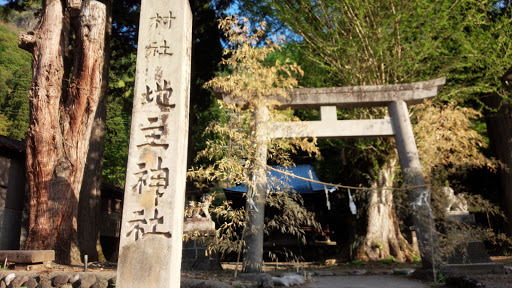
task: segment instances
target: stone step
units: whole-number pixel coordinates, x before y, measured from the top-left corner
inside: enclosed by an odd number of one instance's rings
[[[462,275],[483,274],[505,274],[505,269],[503,263],[477,263],[473,264],[446,264],[441,266],[440,272],[446,275],[457,275],[464,274]]]
[[[457,248],[455,252],[447,261],[450,264],[460,264],[481,263],[493,263],[489,256],[485,247],[484,243],[481,241],[470,241],[466,246]]]
[[[0,260],[3,266],[3,261],[7,258],[7,262],[22,263],[28,264],[39,263],[50,262],[55,260],[55,250],[0,250]]]

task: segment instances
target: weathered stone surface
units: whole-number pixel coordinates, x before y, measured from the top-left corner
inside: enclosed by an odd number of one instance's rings
[[[280,105],[276,108],[281,109],[293,108],[291,109],[316,109],[321,106],[335,105],[339,108],[350,108],[365,107],[386,106],[391,102],[399,100],[405,101],[408,105],[420,103],[426,99],[436,96],[441,87],[445,84],[447,78],[439,78],[433,80],[413,83],[390,85],[364,86],[342,87],[316,88],[309,88],[295,89],[289,93],[289,97],[279,99]],[[223,100],[228,103],[240,103],[240,100],[234,99],[228,94],[217,94],[218,97],[222,96]]]
[[[388,269],[384,269],[382,270],[376,270],[375,269],[374,274],[381,275],[391,275],[395,272],[392,270]]]
[[[182,239],[185,193],[189,106],[192,17],[189,2],[184,0],[149,0],[142,2],[140,16],[135,88],[132,115],[132,122],[121,228],[117,286],[124,288],[157,287],[179,287],[182,247]]]
[[[107,280],[101,279],[91,286],[91,288],[108,288],[109,285]]]
[[[293,273],[287,273],[287,274],[280,277],[272,277],[273,283],[277,286],[285,286],[287,287],[292,286],[301,285],[305,283],[305,278],[300,275]]]
[[[466,264],[489,263],[493,263],[493,262],[487,252],[487,249],[482,241],[469,241],[466,245],[462,245],[456,248],[454,255],[447,259],[447,263],[452,264]]]
[[[334,272],[330,271],[314,271],[313,274],[315,276],[331,276],[335,275]]]
[[[96,280],[97,280],[95,275],[90,274],[88,275],[82,275],[82,276],[77,282],[77,287],[84,288],[88,288],[95,284]]]
[[[398,275],[407,275],[407,276],[412,274],[416,270],[413,268],[395,268],[397,269],[393,269],[393,274]]]
[[[52,250],[0,250],[0,259],[4,259],[7,258],[10,262],[19,263],[35,263],[46,262],[55,260],[55,252]]]
[[[59,287],[67,283],[72,276],[69,274],[62,274],[55,276],[52,280],[53,286],[58,287]]]
[[[42,281],[42,282],[38,284],[36,288],[52,288],[53,286],[51,285],[51,281],[47,280],[48,281]]]
[[[447,219],[454,221],[470,224],[475,224],[476,222],[475,216],[476,215],[467,213],[459,212],[451,212],[447,215]]]
[[[262,288],[272,288],[274,287],[274,283],[273,279],[270,275],[266,274],[261,278],[261,284]]]
[[[2,282],[4,283],[6,287],[16,278],[16,275],[13,273],[11,273],[7,275],[2,279],[1,283]]]
[[[74,283],[80,279],[80,275],[78,274],[77,274],[73,276],[68,280],[69,282],[70,283]]]
[[[8,287],[9,288],[18,288],[23,284],[29,280],[29,277],[27,276],[19,276],[12,280],[12,281]]]
[[[474,263],[472,264],[445,264],[440,268],[440,272],[446,275],[455,274],[465,274],[469,275],[474,274],[504,274],[505,272],[504,265],[501,263]]]
[[[181,288],[227,288],[232,287],[229,285],[218,281],[206,280],[186,279],[181,281]]]
[[[34,278],[30,277],[29,277],[28,281],[25,283],[24,284],[25,287],[30,288],[36,288],[38,284],[38,283]]]
[[[183,230],[184,232],[193,231],[215,231],[215,221],[214,223],[211,219],[203,218],[187,218],[185,222],[184,223]]]
[[[310,137],[323,138],[348,137],[379,137],[394,136],[390,120],[388,117],[384,119],[345,120],[327,121],[323,120],[319,121],[284,122],[276,122],[272,123],[272,128],[269,132],[269,137],[274,138]]]
[[[427,186],[423,177],[421,165],[409,115],[407,105],[403,99],[391,102],[388,106],[388,111],[391,119],[400,165],[402,172],[405,186],[415,186],[408,189],[408,196],[411,206],[411,210],[412,221],[415,229],[422,260],[422,266],[426,268],[431,268],[434,262],[434,255],[437,255],[439,247],[438,243],[437,234],[432,231],[433,227],[430,224],[434,216],[432,210],[426,199],[430,199],[430,188]]]
[[[359,270],[356,270],[348,271],[348,274],[351,275],[363,275],[367,274],[368,271],[366,270],[362,270],[363,269]]]

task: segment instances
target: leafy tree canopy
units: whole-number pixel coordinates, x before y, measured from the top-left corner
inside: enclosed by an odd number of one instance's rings
[[[18,38],[16,32],[18,30],[6,24],[0,23],[0,114],[2,117],[0,133],[18,140],[25,140],[25,135],[28,128],[28,119],[29,115],[28,106],[28,93],[31,83],[31,62],[32,56],[25,51],[17,48]]]

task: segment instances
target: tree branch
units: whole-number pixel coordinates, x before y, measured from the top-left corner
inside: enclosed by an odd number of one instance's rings
[[[18,47],[27,51],[31,53],[33,53],[34,45],[35,47],[36,38],[34,32],[22,32],[19,37],[18,42]]]

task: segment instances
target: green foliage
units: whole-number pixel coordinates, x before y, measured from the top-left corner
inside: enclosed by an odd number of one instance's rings
[[[422,166],[424,174],[429,180],[440,176],[445,178],[437,181],[446,181],[449,174],[463,174],[472,168],[484,168],[495,170],[497,166],[496,162],[486,157],[482,152],[482,148],[485,148],[486,144],[482,136],[472,129],[473,125],[471,120],[481,117],[481,113],[469,107],[458,107],[451,103],[432,103],[428,102],[414,107],[414,116],[412,120],[416,123],[414,130],[419,154],[422,161]]]
[[[309,153],[316,152],[314,142],[300,139],[282,140],[259,143],[255,136],[256,125],[267,125],[263,123],[256,124],[252,112],[256,107],[271,106],[277,103],[277,97],[287,97],[286,91],[298,85],[294,77],[302,72],[295,63],[268,56],[279,49],[278,45],[267,40],[267,46],[259,47],[259,38],[263,35],[264,23],[252,30],[245,19],[234,17],[228,17],[221,22],[220,27],[225,29],[229,47],[223,54],[227,56],[222,63],[228,72],[217,77],[206,83],[206,87],[211,87],[217,92],[228,94],[236,99],[241,100],[246,111],[242,111],[241,106],[219,103],[218,119],[212,122],[204,132],[209,135],[205,148],[198,153],[196,160],[207,159],[211,164],[193,168],[188,174],[199,186],[212,186],[212,183],[225,183],[232,185],[243,183],[253,190],[253,183],[249,175],[254,166],[267,164],[254,162],[257,145],[268,147],[268,158],[277,163],[290,165],[289,154],[301,149]],[[305,242],[303,226],[319,227],[313,215],[304,208],[300,196],[283,191],[274,191],[266,193],[266,203],[270,208],[280,211],[272,217],[265,220],[265,234],[274,231],[292,235]],[[244,209],[234,210],[226,203],[214,208],[212,213],[221,219],[216,239],[210,248],[222,254],[238,251],[243,243],[242,232],[245,228],[247,215]],[[291,119],[292,113],[271,111],[271,118],[278,120]],[[272,182],[272,187],[278,187],[277,182]],[[284,254],[292,257],[288,250]]]
[[[388,84],[413,81],[423,76],[425,70],[429,73],[439,73],[429,61],[436,57],[436,64],[453,54],[453,47],[443,47],[442,43],[460,35],[461,31],[456,31],[461,26],[450,26],[456,23],[461,23],[463,16],[457,13],[466,8],[459,5],[451,7],[452,1],[437,2],[425,1],[418,2],[390,1],[316,1],[300,0],[284,1],[266,0],[257,4],[252,1],[243,1],[259,7],[272,7],[270,16],[287,26],[297,37],[302,49],[309,53],[303,53],[319,67],[326,70],[334,85],[365,85]]]
[[[134,81],[135,81],[135,70],[136,58],[135,54],[131,54],[125,55],[121,52],[113,51],[112,56],[110,74],[106,126],[106,133],[104,159],[103,170],[102,172],[104,181],[113,185],[123,187],[125,180],[125,172],[128,155],[128,146],[130,135],[130,128]]]
[[[381,263],[386,264],[391,264],[395,262],[395,258],[392,256],[387,257],[389,258],[379,259],[379,260]]]
[[[7,133],[9,125],[9,121],[5,115],[0,114],[0,135],[7,135]]]
[[[15,29],[0,23],[0,114],[2,116],[0,133],[18,140],[24,140],[28,126],[29,111],[28,104],[28,99],[31,82],[31,55],[27,52],[17,47],[18,36],[14,33]]]
[[[314,229],[321,229],[320,224],[315,219],[313,213],[306,210],[301,196],[291,191],[285,189],[284,191],[275,191],[267,194],[266,202],[271,211],[275,211],[272,217],[266,217],[265,222],[265,232],[267,235],[274,231],[280,232],[282,234],[294,235],[302,244],[306,244],[305,232],[303,227],[310,227]],[[271,185],[275,187],[279,185]]]
[[[308,82],[308,76],[301,80],[301,84],[307,86],[339,86],[391,84],[427,80],[446,75],[447,83],[440,93],[443,103],[436,102],[436,107],[420,106],[413,110],[413,116],[418,124],[415,130],[424,170],[430,183],[437,183],[449,179],[450,175],[468,173],[470,168],[495,169],[498,165],[481,154],[487,141],[473,130],[472,121],[481,122],[482,115],[472,109],[458,107],[460,103],[445,103],[454,100],[471,100],[470,104],[477,108],[484,106],[482,98],[493,93],[507,98],[500,79],[512,61],[512,20],[510,7],[505,8],[496,1],[485,2],[472,0],[412,1],[373,1],[359,0],[353,1],[265,0],[261,1],[243,0],[243,7],[251,16],[271,18],[272,25],[285,27],[296,43],[288,46],[301,52],[294,59],[306,72],[311,65],[324,80]],[[319,173],[331,182],[362,184],[373,180],[392,150],[389,142],[323,140],[319,142],[323,157],[317,164]],[[360,110],[353,112],[342,112],[346,118],[382,118],[382,110]],[[312,113],[299,112],[301,119],[311,118]],[[406,204],[397,208],[403,214],[408,208]]]
[[[314,229],[321,229],[320,225],[315,219],[313,214],[304,208],[302,197],[292,191],[275,191],[266,195],[266,202],[271,211],[265,219],[264,234],[269,235],[275,232],[283,234],[294,235],[301,243],[306,244],[305,232],[303,227],[310,227]],[[246,225],[246,212],[244,208],[236,209],[232,208],[231,203],[227,201],[223,201],[220,205],[212,205],[209,210],[219,224],[216,232],[216,236],[213,240],[200,233],[192,233],[184,235],[184,240],[199,239],[208,243],[208,249],[220,254],[221,258],[230,253],[237,252],[243,245],[242,231]],[[278,256],[276,253],[283,254],[287,260],[297,259],[297,256],[292,252],[286,249],[283,251],[268,251],[272,259]],[[190,206],[186,207],[186,214],[197,207],[197,203],[194,203]],[[280,185],[273,185],[272,186],[277,187]]]
[[[278,59],[271,64],[268,56],[281,48],[277,44],[267,40],[267,46],[261,47],[255,47],[263,33],[264,23],[252,31],[246,19],[239,19],[235,17],[229,17],[222,21],[220,27],[227,30],[226,35],[229,41],[229,48],[224,53],[228,58],[224,59],[222,64],[229,69],[230,73],[219,76],[206,83],[206,87],[211,87],[219,93],[228,93],[232,97],[247,103],[249,109],[242,111],[240,106],[221,103],[221,107],[226,113],[219,111],[219,120],[212,122],[205,132],[211,135],[206,144],[206,148],[198,153],[196,160],[207,159],[214,164],[193,168],[189,173],[189,177],[193,178],[198,185],[220,181],[228,184],[249,183],[253,182],[248,179],[248,169],[250,169],[255,147],[254,130],[255,125],[251,110],[259,106],[270,106],[277,103],[276,97],[287,97],[286,90],[292,89],[298,83],[293,76],[301,73],[300,69],[296,64],[289,61],[282,62]],[[276,140],[268,143],[269,158],[280,164],[290,164],[289,153],[301,148],[311,154],[316,151],[314,143],[304,139],[294,139],[290,140]],[[271,119],[283,119],[291,117],[290,113],[271,112]]]
[[[42,8],[42,1],[31,1],[8,1],[11,2],[4,6],[0,6],[0,18],[6,22],[9,22],[17,27],[27,31],[33,29],[38,22],[40,17],[40,12]]]

